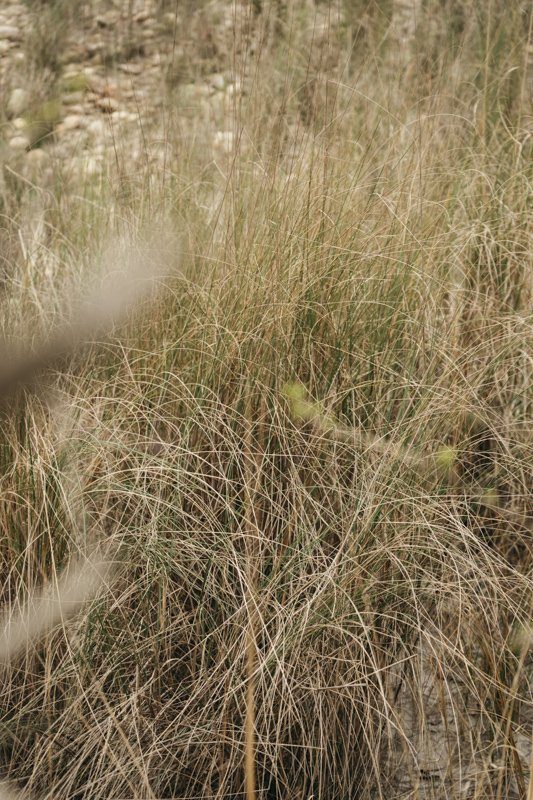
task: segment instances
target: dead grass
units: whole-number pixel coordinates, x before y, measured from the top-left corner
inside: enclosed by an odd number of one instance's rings
[[[158,296],[113,327],[116,297],[128,307],[132,291],[110,289],[103,325],[83,316],[84,350],[61,350],[62,362],[36,357],[47,378],[2,409],[0,513],[3,602],[12,615],[99,538],[116,552],[113,580],[71,618],[39,630],[43,635],[2,666],[2,774],[35,798],[340,798],[525,798],[531,787],[527,756],[531,679],[531,266],[526,71],[531,25],[519,4],[454,2],[424,6],[412,49],[398,49],[393,3],[371,4],[358,16],[342,5],[258,3],[233,8],[234,28],[225,26],[224,4],[206,4],[195,12],[205,28],[193,73],[223,71],[241,79],[245,92],[226,96],[234,145],[222,150],[213,145],[214,103],[167,79],[163,134],[145,129],[140,159],[132,164],[115,143],[115,158],[104,178],[79,184],[60,170],[28,182],[14,164],[3,177],[2,240],[8,242],[1,321],[9,341],[23,335],[39,353],[48,329],[78,318],[70,297],[106,260],[106,242],[114,238],[142,241],[146,228],[166,229],[133,259],[149,267],[177,230],[180,243],[165,246],[163,262],[180,264],[171,281],[160,276]],[[48,233],[31,258],[19,247],[21,220],[32,199],[38,198]],[[122,270],[132,251],[118,249],[111,260]]]

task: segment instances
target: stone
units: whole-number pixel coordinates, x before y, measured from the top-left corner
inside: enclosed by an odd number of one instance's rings
[[[225,87],[226,83],[225,77],[220,73],[215,73],[209,77],[209,83],[212,88],[218,91],[223,91]]]
[[[25,119],[22,117],[15,117],[11,122],[11,124],[14,130],[18,131],[22,131],[23,130],[27,127],[27,123]]]
[[[140,23],[144,22],[149,19],[150,15],[148,11],[146,10],[141,10],[135,14],[133,18],[135,22]]]
[[[87,82],[87,86],[91,93],[102,94],[105,85],[105,81],[100,75],[92,73],[88,75],[85,71],[85,75]]]
[[[120,121],[124,121],[129,119],[129,112],[128,112],[124,110],[119,110],[112,112],[112,116],[113,120]]]
[[[142,65],[135,63],[120,64],[119,67],[120,70],[129,75],[139,75],[142,71]]]
[[[95,18],[95,22],[98,28],[107,28],[112,26],[116,20],[115,19],[112,14],[107,14],[105,15],[100,15]]]
[[[105,78],[99,78],[95,75],[91,80],[91,89],[101,95],[106,96],[112,96],[116,94],[118,87],[117,83],[115,81],[111,81]]]
[[[63,119],[62,126],[63,130],[75,130],[86,126],[86,120],[82,115],[78,114],[69,114]]]
[[[75,63],[81,64],[84,60],[86,55],[86,50],[85,46],[83,42],[76,42],[67,47],[64,53],[64,59],[70,63],[68,64]]]
[[[105,113],[111,113],[119,110],[119,104],[117,100],[111,97],[100,97],[96,102],[97,108]]]
[[[0,39],[0,56],[4,55],[10,51],[12,47],[12,43],[9,41],[4,39]]]
[[[29,102],[29,92],[21,88],[16,88],[11,92],[7,106],[8,112],[15,117],[19,117],[23,111],[27,109]]]
[[[70,106],[74,106],[79,104],[83,102],[85,98],[84,92],[73,92],[67,94],[63,96],[63,104]]]
[[[76,62],[69,62],[64,65],[63,72],[63,78],[69,78],[75,75],[79,74],[80,68],[79,64]]]
[[[96,118],[88,122],[87,129],[90,134],[96,138],[100,138],[105,136],[107,130],[107,126],[101,118]]]
[[[9,146],[14,150],[27,150],[30,146],[30,139],[26,136],[18,135],[9,140]]]
[[[94,57],[102,52],[104,48],[104,42],[88,42],[86,46],[87,53],[90,57]]]
[[[17,26],[7,25],[0,25],[0,39],[9,39],[7,40],[15,41],[21,38],[21,34],[20,30]]]

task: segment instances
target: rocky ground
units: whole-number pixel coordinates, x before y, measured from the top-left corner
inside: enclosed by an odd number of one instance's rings
[[[0,128],[0,159],[4,167],[0,175],[0,193],[7,174],[15,175],[38,190],[24,195],[17,210],[19,236],[26,260],[53,276],[53,254],[47,246],[46,195],[51,186],[64,186],[63,195],[87,193],[87,186],[98,197],[100,185],[115,193],[142,174],[149,184],[170,171],[172,141],[189,139],[201,147],[203,163],[224,164],[233,153],[235,138],[232,116],[244,87],[243,70],[232,69],[229,57],[236,37],[236,22],[250,17],[250,7],[240,10],[221,2],[210,10],[208,25],[202,13],[178,16],[175,12],[162,10],[155,0],[94,0],[91,4],[75,2],[76,12],[66,22],[46,14],[46,5],[9,3],[0,8],[0,99],[3,103],[3,123]]]
[[[8,120],[2,132],[4,160],[14,153],[24,153],[26,166],[40,167],[55,159],[67,161],[72,168],[92,175],[116,156],[117,142],[134,161],[146,146],[146,136],[156,138],[164,132],[165,117],[164,100],[173,69],[179,70],[179,62],[188,59],[183,47],[175,44],[175,28],[180,23],[173,12],[158,13],[153,2],[124,2],[100,14],[86,12],[85,17],[76,20],[65,39],[61,59],[61,76],[49,97],[37,105],[28,84],[30,54],[23,43],[32,24],[32,13],[22,4],[7,4],[0,12],[0,83],[8,88],[6,108]],[[204,81],[181,82],[180,92],[187,102],[201,106],[201,113],[210,115],[213,123],[212,142],[213,149],[230,150],[233,138],[225,114],[230,108],[224,101],[239,91],[238,83],[222,72],[212,71]],[[232,11],[229,6],[221,28],[230,29]]]

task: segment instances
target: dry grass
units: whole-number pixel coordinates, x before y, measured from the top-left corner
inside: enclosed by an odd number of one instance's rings
[[[532,784],[522,750],[531,718],[531,336],[531,235],[527,71],[531,23],[520,3],[454,1],[424,5],[411,51],[397,47],[393,1],[367,4],[255,3],[233,9],[234,25],[225,28],[220,5],[202,3],[176,31],[165,81],[164,137],[147,130],[135,164],[119,149],[104,176],[81,182],[60,167],[28,182],[14,161],[3,174],[1,240],[5,245],[2,328],[11,344],[22,334],[39,355],[0,376],[7,386],[46,366],[46,380],[16,393],[2,411],[0,516],[3,601],[10,616],[22,608],[99,540],[115,552],[113,579],[90,600],[83,581],[73,591],[82,608],[67,620],[45,603],[37,638],[2,666],[1,773],[29,797],[48,798],[361,798],[423,797],[492,800],[527,796]],[[70,330],[79,313],[70,299],[108,260],[105,242],[119,238],[140,241],[160,222],[181,239],[162,254],[181,268],[148,303],[115,325],[115,303],[99,317],[83,316],[84,349],[58,347],[47,329]],[[196,76],[224,69],[241,78],[246,91],[227,98],[234,148],[213,150],[211,114],[171,70],[181,45]],[[25,238],[24,218],[37,201],[47,233],[33,253]],[[159,243],[135,258],[141,264],[161,261]],[[122,269],[132,249],[117,249],[111,261]],[[131,292],[109,291],[128,306]]]

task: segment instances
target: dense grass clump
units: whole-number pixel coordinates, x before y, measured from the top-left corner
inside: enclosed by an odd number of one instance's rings
[[[531,674],[531,228],[527,76],[531,21],[521,3],[460,1],[418,3],[415,22],[403,2],[287,3],[262,1],[227,8],[225,3],[155,9],[170,61],[161,73],[162,114],[145,122],[137,159],[117,140],[103,172],[81,178],[58,162],[31,182],[8,164],[0,194],[3,285],[1,324],[11,351],[22,338],[33,355],[0,378],[2,405],[0,522],[1,590],[7,614],[35,636],[1,643],[1,774],[35,798],[358,798],[531,798],[528,760]],[[25,220],[38,207],[45,231],[35,252],[25,247]],[[194,88],[216,72],[231,80],[234,91],[209,95]],[[148,267],[158,292],[139,298],[132,262]],[[227,128],[212,131],[224,102]],[[174,65],[187,61],[187,82]]]

